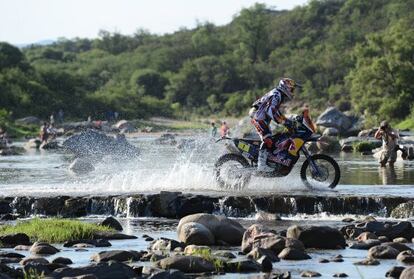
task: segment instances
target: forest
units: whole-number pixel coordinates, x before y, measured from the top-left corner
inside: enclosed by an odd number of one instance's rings
[[[293,109],[307,102],[316,112],[324,110],[329,105],[335,105],[341,110],[364,116],[366,125],[374,125],[384,118],[404,128],[414,128],[414,0],[312,0],[305,5],[289,10],[278,10],[259,3],[240,11],[229,24],[220,27],[208,22],[199,23],[195,29],[182,29],[172,34],[158,35],[139,29],[131,36],[101,30],[97,39],[75,38],[61,38],[49,46],[31,45],[20,49],[6,42],[0,42],[0,119],[12,119],[32,115],[45,118],[61,109],[71,119],[103,118],[107,111],[117,111],[122,118],[145,118],[151,116],[160,116],[188,119],[193,117],[226,116],[244,116],[252,102],[277,84],[279,78],[287,76],[299,81],[304,85],[292,104]]]

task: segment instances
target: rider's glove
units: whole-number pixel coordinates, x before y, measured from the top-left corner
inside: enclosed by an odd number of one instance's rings
[[[272,148],[273,144],[273,140],[270,138],[265,138],[263,141],[267,149],[268,147],[268,149]]]

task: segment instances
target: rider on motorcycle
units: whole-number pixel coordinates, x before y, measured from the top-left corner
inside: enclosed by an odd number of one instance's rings
[[[251,121],[260,137],[262,141],[260,148],[258,160],[258,172],[271,172],[275,170],[267,165],[267,157],[273,146],[272,133],[270,129],[270,124],[271,120],[283,125],[289,129],[293,128],[293,122],[284,116],[280,109],[281,104],[284,102],[292,99],[294,95],[295,87],[302,87],[293,80],[289,78],[282,78],[277,87],[273,89],[252,104],[252,108],[250,112]]]

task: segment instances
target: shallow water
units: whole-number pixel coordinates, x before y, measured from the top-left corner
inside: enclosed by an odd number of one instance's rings
[[[24,155],[16,156],[0,157],[0,179],[1,195],[7,196],[26,195],[59,195],[139,193],[166,190],[193,192],[210,192],[223,191],[218,189],[213,177],[213,163],[224,151],[223,144],[217,143],[200,135],[193,137],[195,145],[182,151],[172,145],[155,143],[155,137],[149,137],[130,138],[129,141],[142,149],[142,156],[135,160],[119,161],[110,158],[106,158],[95,166],[96,170],[86,175],[76,175],[67,170],[72,159],[71,155],[60,152],[31,150]],[[340,165],[342,174],[340,183],[335,190],[317,188],[312,191],[324,195],[386,195],[401,196],[414,195],[414,162],[398,161],[394,168],[379,168],[376,160],[371,156],[365,156],[342,153],[338,155],[333,155]],[[253,178],[247,189],[242,193],[309,193],[309,189],[304,186],[299,177],[298,171],[300,161],[289,176],[282,178]]]
[[[385,273],[394,265],[403,265],[395,260],[381,260],[381,265],[377,266],[357,266],[352,263],[362,260],[366,257],[368,251],[362,250],[355,250],[347,248],[340,250],[318,250],[308,249],[307,252],[313,259],[301,261],[288,261],[282,260],[273,264],[273,272],[280,271],[291,271],[293,278],[299,278],[299,274],[305,270],[309,270],[316,271],[322,274],[322,278],[332,278],[333,274],[340,272],[348,274],[349,278],[384,278]],[[86,251],[77,251],[73,248],[65,248],[61,245],[54,245],[62,251],[46,258],[50,261],[59,256],[71,258],[74,264],[70,266],[84,266],[90,263],[90,256],[101,251],[114,250],[134,250],[138,251],[147,249],[149,242],[145,242],[141,235],[147,234],[155,239],[162,237],[177,239],[176,228],[178,221],[174,220],[143,218],[129,218],[127,219],[119,219],[123,225],[125,233],[136,235],[139,239],[131,240],[122,240],[110,241],[113,246],[104,248],[87,248]],[[340,227],[343,223],[337,220],[327,220],[323,221],[314,219],[297,221],[299,220],[286,219],[281,221],[273,221],[261,222],[266,226],[277,231],[285,229],[291,225],[324,225]],[[227,274],[215,277],[230,278],[256,278],[260,275],[265,275],[264,273],[258,274]],[[339,254],[343,256],[344,262],[338,263],[333,262],[321,264],[317,261],[321,258],[330,259]],[[257,222],[255,219],[237,219],[245,228]],[[231,250],[236,256],[241,247],[231,247],[226,249]],[[150,262],[136,262],[135,265],[150,265]],[[88,218],[87,221],[96,222],[102,218]],[[27,257],[31,254],[26,251],[17,251]],[[3,250],[13,251],[13,249],[5,249]]]

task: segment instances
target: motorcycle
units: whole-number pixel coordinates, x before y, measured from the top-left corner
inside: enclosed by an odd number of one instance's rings
[[[267,177],[283,177],[288,175],[298,161],[302,152],[305,157],[300,170],[300,177],[304,184],[309,188],[321,186],[328,187],[332,189],[336,187],[340,179],[340,169],[338,163],[330,156],[323,154],[311,154],[305,144],[309,142],[317,142],[321,136],[316,134],[315,135],[316,127],[309,116],[309,112],[306,110],[301,114],[291,119],[294,123],[293,128],[286,132],[278,133],[272,136],[274,144],[268,155],[267,164],[274,169],[272,172],[257,172],[257,165],[261,141],[252,139],[243,139],[226,137],[218,140],[217,142],[226,140],[226,147],[229,152],[221,156],[214,165],[215,177],[219,187],[225,189],[234,189],[239,190],[245,188],[251,180],[252,175]]]

